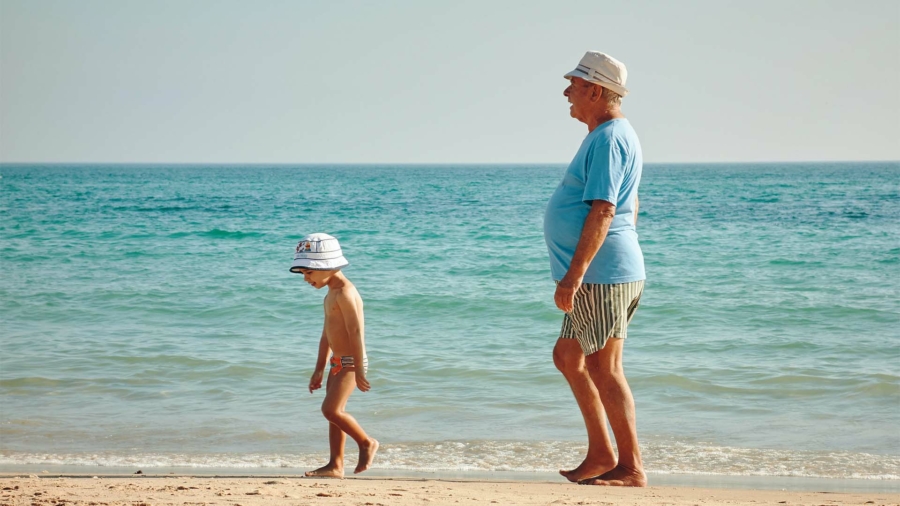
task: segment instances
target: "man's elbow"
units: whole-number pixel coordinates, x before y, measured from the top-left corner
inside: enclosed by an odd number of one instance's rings
[[[600,217],[612,219],[615,216],[616,206],[608,201],[602,200],[593,200],[592,203],[591,213],[599,216]]]

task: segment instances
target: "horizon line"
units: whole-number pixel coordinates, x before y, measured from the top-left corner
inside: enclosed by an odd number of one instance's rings
[[[566,165],[571,162],[137,162],[133,161],[123,162],[70,161],[66,162],[30,161],[0,161],[0,166],[17,165],[23,166],[32,165],[47,165],[64,166],[87,165],[110,166],[197,166],[201,165],[212,166],[281,166],[286,167],[309,166],[358,166],[365,167],[388,166],[511,166]],[[794,160],[748,161],[708,161],[646,162],[642,165],[704,165],[727,164],[799,164],[822,163],[900,163],[900,159],[862,160]]]

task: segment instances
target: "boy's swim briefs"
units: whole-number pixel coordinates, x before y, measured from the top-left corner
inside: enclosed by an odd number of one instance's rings
[[[340,356],[332,355],[330,362],[331,367],[330,372],[331,375],[336,375],[344,368],[355,368],[354,360],[353,356]],[[368,358],[364,356],[363,365],[364,373],[367,373],[368,369]]]

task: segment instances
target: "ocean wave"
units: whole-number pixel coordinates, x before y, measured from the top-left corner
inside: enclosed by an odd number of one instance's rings
[[[265,235],[264,233],[256,232],[228,231],[216,228],[205,232],[197,233],[200,237],[205,237],[221,239],[242,239],[250,237],[261,237]]]
[[[900,480],[900,457],[849,452],[823,452],[738,448],[674,442],[645,444],[642,449],[647,472],[655,474],[684,474],[718,476],[791,477],[880,480]],[[554,473],[561,467],[578,464],[583,457],[583,444],[572,442],[478,441],[441,441],[433,442],[393,444],[384,442],[375,465],[375,469],[427,472],[505,471]],[[327,453],[273,453],[269,454],[207,453],[126,453],[104,452],[64,453],[37,453],[0,451],[0,465],[9,466],[37,465],[57,465],[148,468],[161,467],[240,469],[259,468],[289,468],[304,469],[319,465],[328,458]]]
[[[215,228],[214,229],[202,231],[186,231],[174,232],[167,235],[167,238],[172,239],[178,239],[191,236],[221,239],[242,239],[250,237],[261,237],[266,234],[259,232],[252,232],[232,231]]]

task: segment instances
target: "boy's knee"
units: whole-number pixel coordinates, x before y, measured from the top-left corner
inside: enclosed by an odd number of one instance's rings
[[[323,416],[330,422],[336,422],[340,417],[340,411],[330,406],[323,405],[321,409]]]

